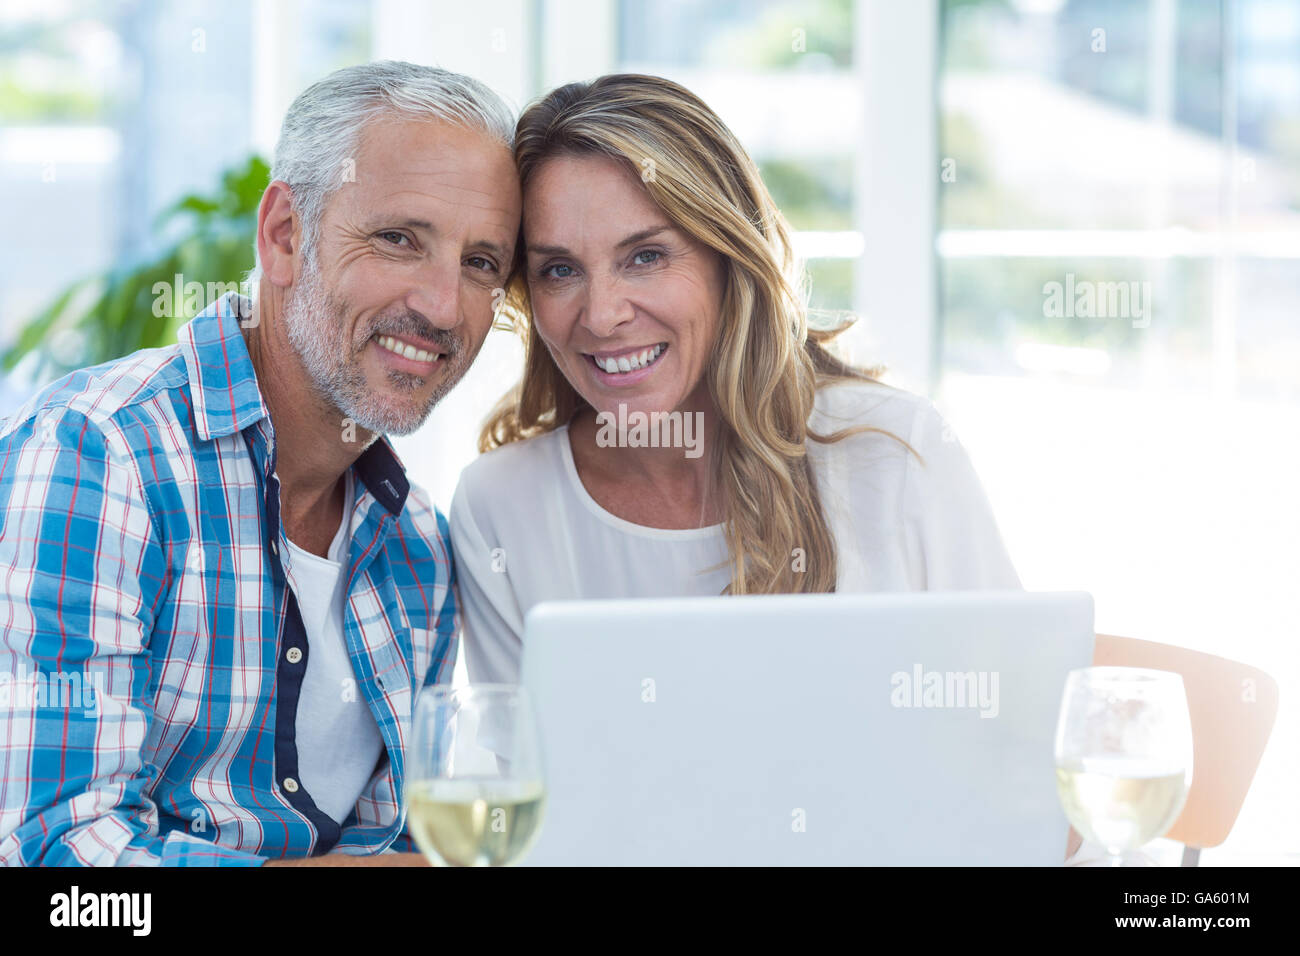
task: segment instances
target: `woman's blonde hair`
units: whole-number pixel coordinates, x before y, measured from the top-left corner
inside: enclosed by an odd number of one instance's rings
[[[834,591],[836,579],[836,551],[805,451],[806,438],[829,443],[869,427],[856,427],[821,436],[807,428],[817,388],[836,380],[875,381],[876,372],[854,369],[830,353],[826,343],[843,329],[809,330],[805,298],[806,278],[792,250],[788,229],[747,152],[712,110],[685,88],[657,76],[621,74],[559,87],[525,109],[516,126],[514,154],[524,189],[543,163],[558,155],[601,155],[622,161],[641,178],[651,198],[676,226],[722,257],[726,274],[717,342],[705,374],[721,424],[715,455],[730,557],[732,594]],[[531,320],[525,276],[516,269],[501,310],[525,341],[525,369],[521,382],[501,400],[485,425],[479,443],[481,452],[558,428],[588,404],[559,371]]]

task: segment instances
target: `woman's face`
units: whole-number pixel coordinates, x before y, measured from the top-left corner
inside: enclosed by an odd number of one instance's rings
[[[618,414],[618,407],[644,412],[703,409],[709,398],[703,375],[715,343],[724,284],[722,258],[673,225],[651,199],[639,177],[623,164],[607,157],[559,156],[546,161],[532,177],[524,196],[524,230],[529,288],[535,327],[565,377],[596,411]]]

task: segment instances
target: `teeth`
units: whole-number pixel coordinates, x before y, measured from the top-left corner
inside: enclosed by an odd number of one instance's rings
[[[663,352],[663,346],[657,345],[637,353],[616,358],[601,358],[593,356],[594,361],[602,370],[612,374],[624,373],[642,368],[654,361]]]
[[[378,336],[376,340],[383,347],[390,351],[407,358],[423,362],[433,362],[437,357],[436,353],[431,353],[402,342],[391,336]]]

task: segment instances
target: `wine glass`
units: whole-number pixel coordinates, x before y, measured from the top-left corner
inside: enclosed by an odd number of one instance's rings
[[[1138,849],[1168,831],[1181,812],[1192,777],[1193,746],[1190,719],[1182,677],[1176,673],[1131,667],[1089,667],[1069,672],[1054,741],[1058,793],[1067,818],[1084,839],[1103,847],[1107,856],[1098,863],[1082,862],[1075,865],[1153,865]]]
[[[545,809],[544,777],[535,713],[524,687],[504,684],[472,684],[463,686],[433,685],[424,690],[417,701],[404,791],[409,831],[432,865],[461,866],[502,866],[515,864],[529,850],[538,834]]]

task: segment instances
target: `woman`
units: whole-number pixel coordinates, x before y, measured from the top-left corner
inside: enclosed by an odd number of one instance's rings
[[[825,333],[811,332],[786,225],[744,149],[714,113],[688,90],[660,77],[616,75],[560,87],[527,109],[517,125],[515,155],[524,192],[524,260],[508,291],[506,307],[526,340],[525,376],[484,427],[480,457],[464,471],[451,508],[451,531],[465,610],[467,666],[471,681],[517,681],[524,614],[541,600],[688,595],[1020,587],[979,483],[965,454],[927,400],[883,385],[832,356]]]

